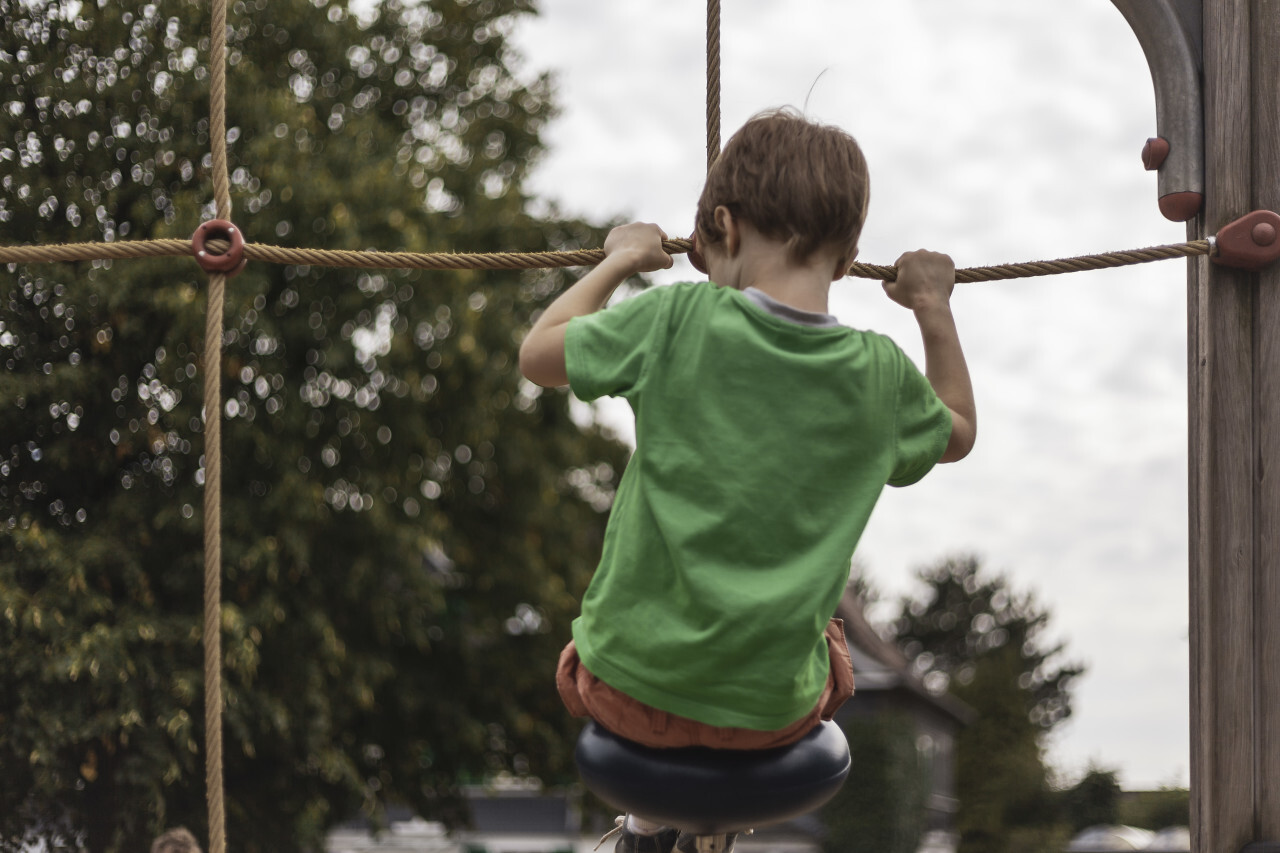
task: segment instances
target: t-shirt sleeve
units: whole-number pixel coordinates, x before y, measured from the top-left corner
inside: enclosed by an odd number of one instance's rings
[[[566,369],[571,389],[576,396],[588,402],[607,395],[629,398],[642,382],[645,373],[646,357],[660,345],[661,329],[660,321],[669,288],[658,287],[597,312],[572,319],[566,331],[565,346]]]
[[[895,463],[893,473],[887,483],[891,486],[900,487],[913,484],[925,476],[940,459],[948,444],[952,428],[951,412],[939,398],[926,378],[904,353],[899,352],[901,366],[895,434]]]

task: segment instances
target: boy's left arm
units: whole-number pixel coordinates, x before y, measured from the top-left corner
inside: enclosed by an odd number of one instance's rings
[[[926,376],[939,398],[951,410],[952,432],[940,462],[954,462],[966,457],[976,442],[976,407],[969,373],[950,306],[950,300],[955,282],[954,264],[949,256],[932,252],[918,251],[904,254],[897,262],[898,274],[895,281],[884,283],[886,294],[896,302],[913,310],[921,333],[925,351]]]
[[[565,352],[565,335],[569,323],[573,318],[593,313],[603,308],[615,289],[628,278],[638,273],[670,268],[674,261],[662,248],[662,241],[668,236],[654,224],[634,223],[614,228],[605,241],[605,259],[590,272],[575,283],[548,306],[524,338],[519,351],[520,371],[526,379],[544,387],[568,385]]]

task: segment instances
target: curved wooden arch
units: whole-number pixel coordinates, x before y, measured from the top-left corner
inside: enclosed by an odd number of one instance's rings
[[[1149,170],[1158,170],[1159,204],[1162,215],[1173,221],[1189,221],[1202,210],[1204,198],[1204,164],[1202,74],[1202,29],[1200,0],[1111,0],[1133,29],[1145,54],[1155,89],[1157,121],[1157,133],[1144,150],[1143,162]]]

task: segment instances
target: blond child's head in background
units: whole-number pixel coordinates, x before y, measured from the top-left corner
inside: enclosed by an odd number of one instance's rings
[[[201,853],[201,848],[192,833],[183,827],[167,830],[152,842],[150,853]]]
[[[855,258],[869,198],[869,179],[866,161],[856,141],[843,130],[810,121],[791,109],[764,112],[752,118],[730,139],[709,172],[698,205],[695,226],[698,250],[703,254],[718,247],[726,235],[716,220],[716,208],[723,206],[737,219],[747,223],[764,237],[786,244],[790,261],[802,265],[819,249],[833,248],[848,266]]]

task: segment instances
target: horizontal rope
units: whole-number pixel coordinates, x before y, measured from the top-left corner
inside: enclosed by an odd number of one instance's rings
[[[604,253],[601,249],[549,252],[512,253],[427,253],[304,249],[246,242],[244,252],[247,259],[281,264],[365,268],[396,268],[440,270],[487,269],[493,270],[551,268],[596,265],[604,259]],[[0,263],[43,263],[194,255],[191,240],[157,239],[159,240],[64,244],[42,246],[0,247]],[[692,241],[677,239],[663,242],[664,251],[673,254],[689,252]],[[215,253],[225,252],[229,245],[226,240],[208,240],[206,246]]]
[[[552,268],[596,265],[604,259],[603,249],[521,253],[423,253],[290,248],[246,242],[244,255],[250,260],[282,264],[380,269],[398,268],[436,270],[490,269],[497,270]],[[957,269],[955,281],[963,283],[986,282],[1088,271],[1210,254],[1212,245],[1206,239],[1177,244],[1060,259]],[[104,260],[174,256],[194,256],[190,240],[162,239],[155,240],[12,247],[0,247],[0,264]],[[849,269],[850,276],[885,281],[896,280],[896,267],[856,263]],[[693,245],[689,239],[663,240],[663,249],[670,254],[688,253]],[[228,242],[211,239],[206,245],[216,253],[227,250]]]
[[[1176,244],[1045,261],[1026,262],[956,269],[956,279],[958,283],[986,282],[1099,270],[1164,260],[1198,256],[1210,254],[1212,247],[1208,240],[1198,240]],[[887,281],[896,280],[897,267],[855,263],[847,273],[852,276]]]
[[[36,246],[0,247],[0,263],[50,263],[57,262],[128,259],[169,256],[193,256],[191,240],[167,239],[156,240],[62,244],[55,244]]]

